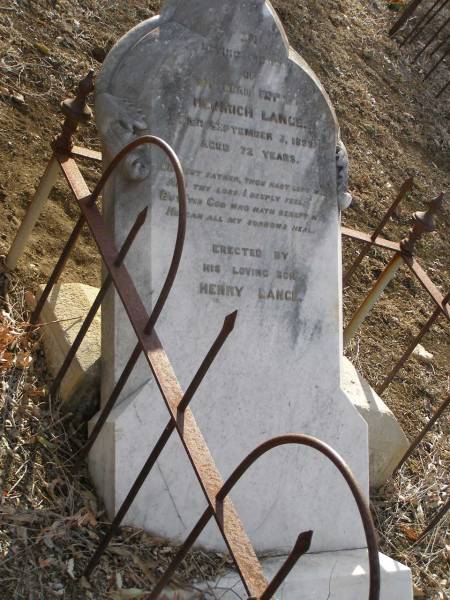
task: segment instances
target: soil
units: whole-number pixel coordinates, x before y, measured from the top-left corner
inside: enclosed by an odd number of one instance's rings
[[[437,99],[435,95],[446,81],[448,67],[445,63],[425,82],[424,73],[429,66],[425,55],[413,65],[411,59],[424,42],[420,39],[402,48],[386,34],[397,16],[386,0],[273,1],[291,43],[316,72],[334,104],[351,162],[350,190],[355,201],[342,217],[345,225],[370,232],[376,226],[406,178],[414,176],[415,186],[385,230],[388,239],[399,240],[407,234],[413,211],[425,209],[425,202],[450,186],[449,89]],[[50,142],[60,129],[59,102],[69,94],[91,66],[98,71],[100,63],[114,42],[134,25],[158,12],[161,3],[155,0],[121,2],[117,0],[0,0],[0,149],[3,159],[0,164],[0,254],[6,254],[50,155]],[[412,336],[416,334],[435,307],[405,266],[346,351],[373,386],[380,384]],[[435,356],[432,365],[424,366],[411,359],[382,397],[412,438],[450,391],[450,344],[447,322],[442,317],[422,343]],[[57,186],[45,208],[17,271],[20,278],[30,290],[46,280],[78,214],[62,180]],[[418,258],[442,293],[450,289],[450,266],[448,246],[450,227],[448,204],[438,218],[438,231],[425,237],[418,247]],[[383,251],[373,250],[344,291],[344,317],[347,321],[389,259]],[[64,281],[80,281],[94,285],[99,283],[100,263],[88,233],[84,234],[64,273]],[[77,134],[77,144],[99,148],[93,124]],[[358,245],[343,240],[344,271],[357,254]],[[86,179],[92,184],[98,176],[98,171],[85,169]]]

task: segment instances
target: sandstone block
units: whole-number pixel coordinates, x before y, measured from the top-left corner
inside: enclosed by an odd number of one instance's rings
[[[88,285],[75,283],[66,283],[56,285],[44,307],[40,320],[44,325],[42,329],[44,348],[49,369],[52,375],[56,376],[67,354],[75,339],[86,316],[98,292],[97,288]],[[85,337],[60,387],[60,397],[62,401],[64,412],[72,412],[77,419],[84,420],[96,412],[98,403],[100,379],[101,333],[101,315],[99,311]],[[44,286],[41,286],[37,296],[39,298]]]

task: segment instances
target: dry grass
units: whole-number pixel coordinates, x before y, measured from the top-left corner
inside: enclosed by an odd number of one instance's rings
[[[90,585],[79,579],[107,526],[104,510],[95,495],[85,467],[77,469],[73,458],[83,442],[83,431],[76,431],[48,401],[45,386],[47,379],[38,329],[30,333],[27,327],[24,291],[20,283],[12,278],[9,298],[0,314],[0,462],[2,476],[0,482],[0,593],[5,600],[63,598],[78,600],[89,598],[97,600],[141,597],[154,585],[176,550],[165,541],[156,539],[143,532],[124,529],[115,538],[94,574]],[[213,578],[230,564],[227,558],[195,551],[186,558],[175,582],[178,589],[190,590],[179,594],[180,600],[198,596],[189,581]],[[176,598],[168,593],[165,597]]]
[[[443,417],[416,452],[402,468],[394,479],[373,499],[381,550],[410,567],[413,573],[416,598],[439,600],[448,600],[450,592],[448,570],[450,555],[450,549],[448,533],[449,515],[421,542],[417,541],[421,533],[447,500],[450,492],[448,473],[450,462],[449,433],[448,420]]]

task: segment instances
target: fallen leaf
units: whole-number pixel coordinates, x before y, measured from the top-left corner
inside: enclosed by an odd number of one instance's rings
[[[33,360],[32,356],[28,353],[23,352],[19,352],[16,357],[15,360],[15,365],[20,368],[24,369],[28,368],[32,364]]]
[[[400,527],[407,539],[411,541],[416,541],[419,537],[419,533],[412,528],[407,525],[402,524]]]
[[[36,302],[34,294],[30,291],[26,291],[24,295],[24,299],[26,304],[29,308],[33,308],[34,307]]]

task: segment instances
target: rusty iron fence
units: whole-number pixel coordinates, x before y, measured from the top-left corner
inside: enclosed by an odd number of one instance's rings
[[[47,196],[54,184],[59,173],[63,174],[81,215],[69,237],[30,319],[32,325],[38,323],[43,306],[61,275],[71,252],[79,239],[82,229],[87,226],[98,248],[106,273],[102,286],[51,388],[51,394],[55,395],[107,291],[114,287],[120,298],[137,339],[137,343],[87,442],[76,459],[80,465],[95,441],[141,354],[143,354],[157,384],[168,411],[168,422],[85,570],[84,575],[89,578],[99,561],[172,434],[177,433],[205,496],[205,511],[148,598],[156,599],[160,596],[183,559],[209,521],[215,519],[250,600],[270,600],[297,562],[310,548],[313,532],[309,531],[300,534],[291,552],[272,581],[267,582],[263,569],[231,500],[228,495],[250,466],[266,453],[284,445],[306,446],[318,452],[334,464],[351,490],[362,520],[367,542],[370,573],[369,600],[379,600],[380,572],[375,529],[368,504],[354,476],[342,458],[328,445],[315,438],[300,434],[288,434],[271,439],[251,452],[224,483],[190,407],[198,388],[236,324],[237,311],[227,316],[217,337],[185,392],[181,388],[155,328],[176,276],[182,253],[186,228],[186,188],[182,166],[172,148],[161,139],[148,135],[131,142],[115,157],[91,192],[77,164],[77,159],[102,160],[99,153],[73,145],[72,139],[79,124],[89,121],[90,113],[85,100],[94,87],[91,73],[80,84],[76,98],[62,103],[62,110],[66,117],[61,134],[53,144],[53,154],[27,214],[24,219],[6,260],[8,268],[14,268]],[[166,279],[153,310],[149,316],[123,261],[146,220],[146,209],[138,215],[121,248],[115,248],[113,233],[98,210],[97,201],[105,184],[120,162],[135,148],[142,145],[156,145],[168,158],[175,173],[178,190],[179,212],[176,243]]]
[[[343,236],[361,243],[363,247],[343,277],[344,285],[347,285],[371,250],[375,247],[392,252],[393,256],[347,324],[344,330],[344,345],[347,345],[359,329],[387,287],[395,277],[401,266],[406,264],[414,277],[426,292],[436,307],[420,329],[419,333],[413,337],[401,356],[376,390],[379,395],[383,394],[413,354],[415,349],[440,318],[448,324],[450,320],[450,291],[444,296],[431,280],[414,255],[416,245],[423,235],[436,230],[435,216],[444,204],[444,193],[430,201],[426,211],[416,212],[413,216],[413,225],[407,237],[399,242],[394,242],[381,237],[383,230],[409,192],[413,189],[413,178],[409,178],[403,183],[397,196],[373,232],[365,233],[345,227],[341,228]],[[392,478],[403,465],[413,454],[425,437],[444,414],[450,405],[450,396],[442,403],[433,416],[413,441],[393,472]],[[416,540],[420,541],[437,526],[450,509],[450,504],[448,500]]]
[[[134,141],[122,150],[106,169],[91,193],[76,161],[82,159],[98,164],[103,159],[99,152],[74,145],[73,138],[79,125],[88,122],[92,116],[85,100],[93,89],[93,75],[92,71],[80,84],[75,98],[62,102],[62,109],[65,119],[61,133],[53,143],[53,153],[6,259],[6,265],[11,271],[15,268],[43,206],[59,175],[63,174],[80,211],[80,216],[60,256],[30,319],[35,325],[53,287],[58,281],[84,227],[88,227],[97,245],[107,273],[102,285],[51,387],[50,395],[55,396],[108,290],[114,287],[120,297],[138,341],[77,460],[80,465],[91,449],[122,391],[139,357],[143,353],[154,376],[169,413],[168,423],[138,476],[84,573],[89,577],[118,528],[173,432],[178,434],[204,493],[207,506],[204,513],[155,587],[150,597],[157,599],[175,571],[206,525],[213,517],[217,523],[250,598],[270,599],[296,563],[310,547],[312,532],[301,533],[290,555],[272,581],[267,583],[258,559],[228,495],[232,488],[253,462],[272,449],[285,444],[306,445],[321,453],[338,468],[353,494],[363,521],[369,550],[370,580],[369,599],[374,600],[379,597],[380,577],[375,533],[369,509],[352,474],[339,456],[327,445],[309,436],[289,434],[269,440],[250,454],[224,484],[198,426],[190,406],[196,391],[235,326],[237,312],[227,316],[217,337],[185,392],[181,390],[167,356],[155,331],[155,327],[175,279],[183,248],[186,225],[186,189],[182,167],[173,150],[160,138],[145,136]],[[112,234],[97,207],[97,201],[108,179],[125,156],[136,147],[145,144],[156,145],[169,159],[175,172],[178,189],[179,215],[176,243],[166,279],[152,313],[148,315],[123,261],[147,218],[146,209],[138,215],[120,250],[115,247]],[[343,278],[347,285],[373,247],[392,252],[392,259],[344,330],[344,342],[348,343],[402,265],[406,264],[434,303],[435,309],[379,388],[378,393],[384,392],[410,357],[414,349],[440,317],[450,322],[450,294],[444,296],[433,283],[414,255],[415,246],[422,236],[436,228],[434,217],[444,202],[443,193],[431,201],[426,211],[415,213],[411,231],[403,241],[395,242],[382,236],[384,228],[413,186],[413,179],[408,179],[372,234],[345,227],[341,228],[343,237],[362,243],[362,250]],[[396,472],[408,458],[450,405],[448,397],[413,443],[397,467]],[[425,536],[437,525],[449,509],[448,501],[420,536]]]
[[[389,32],[390,37],[398,36],[400,47],[416,45],[418,47],[412,58],[413,63],[422,60],[424,65],[424,80],[428,80],[437,70],[442,65],[447,66],[447,74],[449,69],[448,63],[450,56],[450,0],[412,0],[405,8],[401,15]],[[436,94],[436,98],[440,97],[450,86],[450,77]]]

